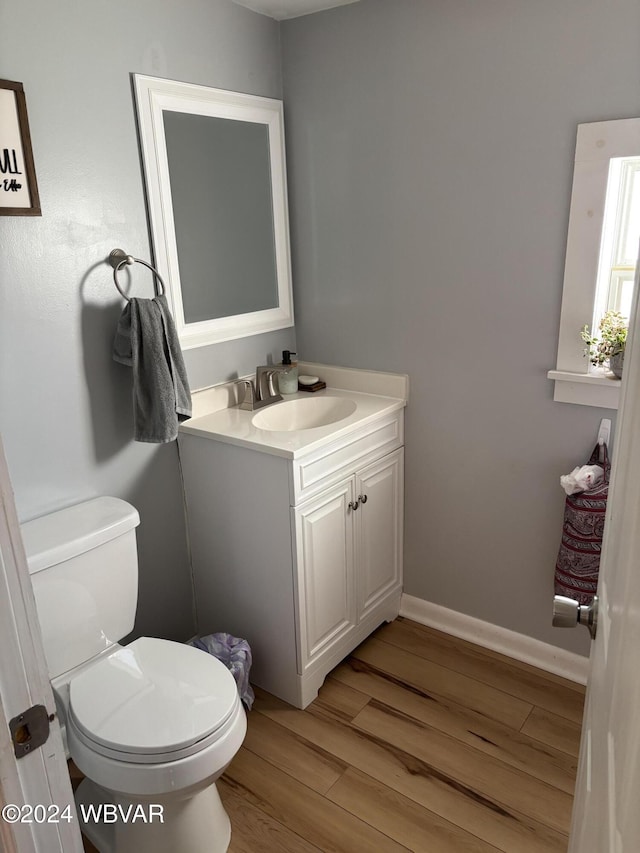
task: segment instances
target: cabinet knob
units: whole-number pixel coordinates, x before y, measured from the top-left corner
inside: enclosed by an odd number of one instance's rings
[[[362,494],[358,496],[358,501],[363,504],[366,504],[368,497],[365,493],[363,496]]]
[[[354,510],[352,511],[356,511],[359,507],[360,502],[359,499],[354,502],[355,501],[350,501],[348,505],[348,508]]]

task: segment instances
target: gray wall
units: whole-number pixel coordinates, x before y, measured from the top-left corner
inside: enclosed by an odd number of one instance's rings
[[[43,215],[39,218],[0,216],[0,425],[21,520],[100,494],[112,494],[129,500],[139,508],[140,598],[136,632],[183,639],[193,632],[191,589],[176,445],[152,446],[132,442],[131,376],[129,370],[112,362],[110,353],[115,325],[123,304],[113,285],[110,267],[103,262],[112,248],[119,247],[140,258],[151,258],[129,74],[137,72],[280,98],[281,84],[278,24],[224,0],[95,0],[87,1],[3,0],[0,9],[0,77],[24,83]],[[296,349],[292,329],[187,353],[191,386],[200,387],[247,372],[285,347]],[[141,266],[133,271],[135,293],[151,296],[151,277]]]
[[[283,24],[298,348],[303,358],[410,373],[413,393],[407,413],[407,592],[553,642],[584,649],[578,637],[548,627],[552,571],[560,529],[562,498],[557,478],[588,455],[603,411],[553,403],[545,371],[554,364],[575,129],[577,122],[638,115],[640,8],[635,0],[576,0],[532,4],[522,0],[365,1]],[[117,245],[144,259],[150,254],[129,74],[134,71],[275,97],[281,96],[279,26],[225,0],[94,0],[90,3],[4,0],[0,8],[0,76],[25,83],[43,217],[0,217],[0,426],[22,520],[100,493],[122,496],[140,508],[141,596],[137,631],[183,639],[192,629],[189,574],[176,450],[131,442],[130,375],[109,357],[113,330],[122,305],[103,259]],[[295,343],[292,329],[186,353],[191,385],[199,388],[243,373]],[[135,269],[137,293],[150,284],[143,269]]]
[[[409,373],[412,394],[406,413],[406,592],[577,652],[588,649],[587,636],[550,628],[550,608],[564,497],[558,477],[587,460],[595,441],[600,418],[613,412],[554,402],[546,372],[555,362],[576,125],[580,122],[636,116],[640,109],[640,4],[635,0],[564,0],[560,3],[513,0],[364,0],[356,4],[283,24],[283,69],[287,126],[298,349],[302,359]]]

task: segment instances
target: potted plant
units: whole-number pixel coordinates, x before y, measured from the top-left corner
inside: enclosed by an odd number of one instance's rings
[[[616,311],[607,311],[603,316],[599,324],[599,330],[595,335],[590,332],[586,324],[580,333],[583,340],[587,345],[584,352],[593,365],[601,367],[607,360],[611,370],[618,379],[622,376],[623,361],[628,329],[628,320],[623,315]]]

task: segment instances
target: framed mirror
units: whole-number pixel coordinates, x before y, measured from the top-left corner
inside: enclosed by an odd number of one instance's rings
[[[155,263],[167,286],[167,294],[182,348],[187,349],[292,326],[293,314],[282,101],[135,74],[133,76]]]

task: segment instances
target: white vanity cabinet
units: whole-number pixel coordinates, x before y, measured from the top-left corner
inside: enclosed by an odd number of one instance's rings
[[[296,603],[299,629],[298,664],[301,673],[311,670],[343,638],[349,638],[363,621],[390,597],[396,598],[401,585],[403,452],[402,448],[384,456],[330,489],[292,509],[292,527],[294,534],[298,586]]]
[[[309,452],[289,458],[197,435],[180,433],[180,441],[199,635],[223,631],[248,639],[253,655],[251,681],[297,707],[306,707],[315,697],[326,675],[379,625],[398,616],[402,585],[403,495],[403,413],[402,408],[358,428]]]

